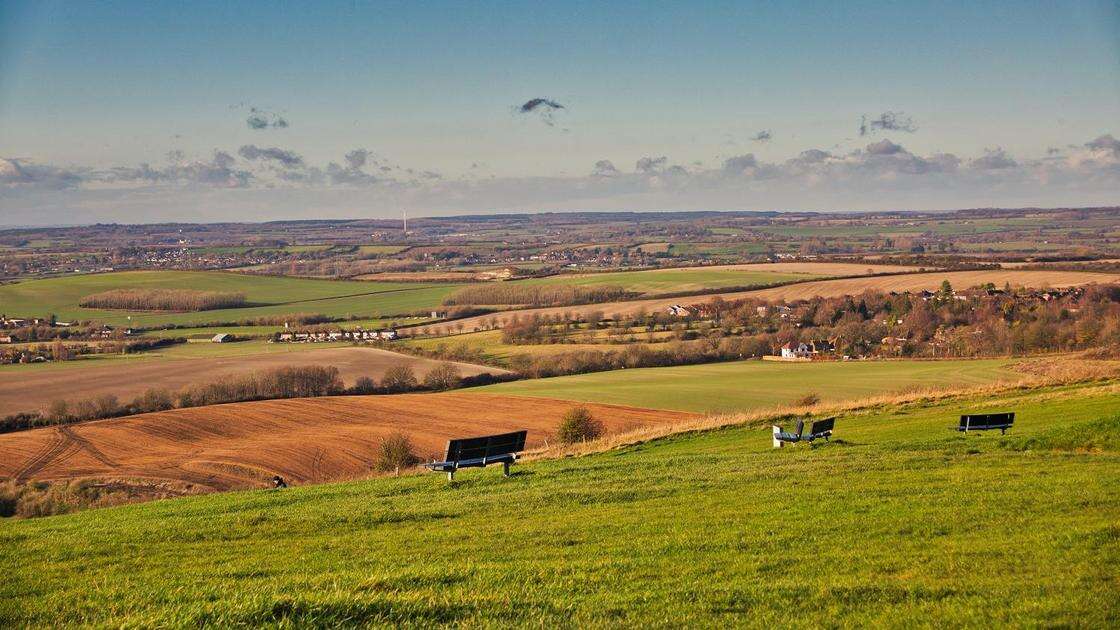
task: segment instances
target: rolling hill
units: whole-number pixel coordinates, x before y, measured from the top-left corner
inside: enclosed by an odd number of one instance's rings
[[[947,279],[955,288],[962,289],[991,282],[1001,287],[1006,284],[1036,288],[1076,286],[1093,283],[1111,283],[1120,281],[1120,274],[1056,270],[1038,270],[1001,269],[974,271],[948,271],[807,281],[775,287],[753,290],[671,298],[644,299],[573,306],[509,310],[494,314],[461,319],[454,322],[455,329],[461,324],[466,331],[481,327],[488,322],[494,322],[500,325],[516,317],[549,316],[598,312],[608,316],[628,315],[665,309],[674,304],[700,304],[718,298],[729,301],[748,298],[788,301],[811,298],[816,296],[833,297],[858,294],[870,290],[888,292],[935,290]],[[433,333],[449,329],[447,324],[432,324],[419,329]]]
[[[426,283],[389,283],[323,280],[252,275],[226,272],[180,271],[129,271],[122,272],[79,275],[26,281],[0,286],[0,311],[10,316],[43,317],[53,313],[61,320],[97,320],[116,325],[153,326],[168,324],[183,325],[236,321],[253,318],[303,312],[339,317],[351,315],[395,315],[425,310],[438,306],[442,298],[454,290],[455,286]],[[82,297],[112,289],[186,289],[244,293],[249,304],[245,307],[183,313],[130,312],[84,308],[77,304]]]
[[[392,432],[407,434],[419,453],[431,462],[451,438],[529,429],[529,446],[539,447],[551,439],[561,416],[574,405],[570,402],[514,397],[486,396],[456,393],[337,397],[262,401],[182,409],[0,435],[0,450],[6,454],[0,463],[0,477],[18,481],[85,478],[131,483],[140,491],[146,485],[163,489],[162,483],[175,482],[180,489],[193,491],[259,487],[276,473],[299,484],[369,476],[377,443]],[[687,418],[692,414],[605,405],[590,405],[608,431],[616,433]]]
[[[111,394],[126,401],[152,388],[163,388],[173,392],[187,386],[211,382],[217,379],[280,367],[319,365],[336,367],[347,385],[364,376],[379,380],[388,368],[395,365],[408,365],[421,379],[438,361],[373,348],[334,344],[267,344],[263,342],[241,342],[232,344],[187,344],[135,355],[94,355],[98,358],[56,363],[0,366],[0,378],[6,383],[0,390],[0,415],[44,409],[54,400],[76,400]],[[461,376],[471,376],[486,372],[497,374],[506,372],[500,368],[457,362]]]
[[[880,405],[842,413],[832,443],[771,450],[768,420],[643,442],[586,456],[527,462],[508,480],[498,470],[472,471],[450,486],[441,475],[419,475],[289,489],[216,494],[0,524],[0,622],[14,626],[480,626],[513,625],[702,627],[1005,626],[1112,627],[1120,617],[1116,592],[1120,570],[1120,390],[1113,381]],[[1010,435],[961,435],[949,429],[961,412],[1013,409],[1019,417]]]

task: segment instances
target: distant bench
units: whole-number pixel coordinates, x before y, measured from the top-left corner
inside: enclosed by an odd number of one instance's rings
[[[796,433],[785,432],[779,425],[772,425],[773,437],[773,448],[781,448],[786,443],[794,443],[802,441],[812,442],[817,439],[829,440],[833,430],[836,417],[815,421],[811,425],[808,434],[804,433],[805,424],[804,420],[799,420],[796,426]]]
[[[997,429],[1001,430],[1001,434],[1005,434],[1007,430],[1011,428],[1014,422],[1015,416],[1015,412],[1006,412],[1008,413],[986,414],[977,414],[961,415],[959,425],[955,428],[960,432],[992,430]]]
[[[449,440],[444,461],[426,464],[426,467],[434,471],[447,472],[449,482],[454,479],[455,472],[460,468],[479,467],[500,463],[503,465],[503,474],[509,477],[509,466],[517,460],[518,454],[525,449],[527,430],[488,436]]]

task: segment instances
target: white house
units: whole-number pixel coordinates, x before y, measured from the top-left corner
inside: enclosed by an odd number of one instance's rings
[[[781,348],[781,357],[785,359],[800,359],[809,358],[812,354],[812,349],[807,343],[800,343],[795,346],[791,343],[786,343]]]

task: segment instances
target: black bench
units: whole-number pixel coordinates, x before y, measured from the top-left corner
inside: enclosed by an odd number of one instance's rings
[[[978,431],[997,429],[1001,430],[1001,434],[1005,434],[1007,430],[1011,428],[1014,422],[1015,412],[1008,412],[1007,413],[987,414],[975,414],[961,415],[959,424],[956,428],[959,432]]]
[[[821,439],[829,440],[834,428],[836,418],[832,417],[812,422],[808,433],[804,432],[805,420],[799,420],[796,427],[796,433],[785,432],[781,427],[776,425],[772,426],[773,434],[773,448],[781,448],[785,442],[793,443],[804,441],[812,443],[814,440]]]
[[[426,464],[426,467],[434,471],[446,472],[449,480],[453,480],[455,472],[461,468],[484,467],[490,464],[502,463],[504,475],[509,477],[509,466],[517,460],[519,452],[524,451],[527,430],[489,436],[455,439],[449,441],[444,461]]]

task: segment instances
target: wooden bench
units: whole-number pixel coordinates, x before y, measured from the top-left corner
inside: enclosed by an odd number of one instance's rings
[[[454,479],[455,472],[460,468],[479,467],[502,463],[504,476],[509,476],[509,466],[516,461],[520,452],[524,450],[527,430],[488,436],[449,440],[444,461],[426,464],[426,467],[434,471],[447,472],[449,482]]]
[[[806,441],[811,444],[814,440],[821,439],[829,440],[833,430],[836,418],[833,417],[812,422],[810,426],[808,433],[804,432],[805,424],[804,420],[798,420],[795,433],[786,432],[778,425],[772,425],[773,437],[773,448],[781,448],[786,443],[794,443],[802,441]]]
[[[1007,413],[987,414],[973,414],[961,415],[959,425],[955,428],[960,432],[979,431],[999,429],[1003,435],[1014,424],[1015,412],[1005,412]]]

